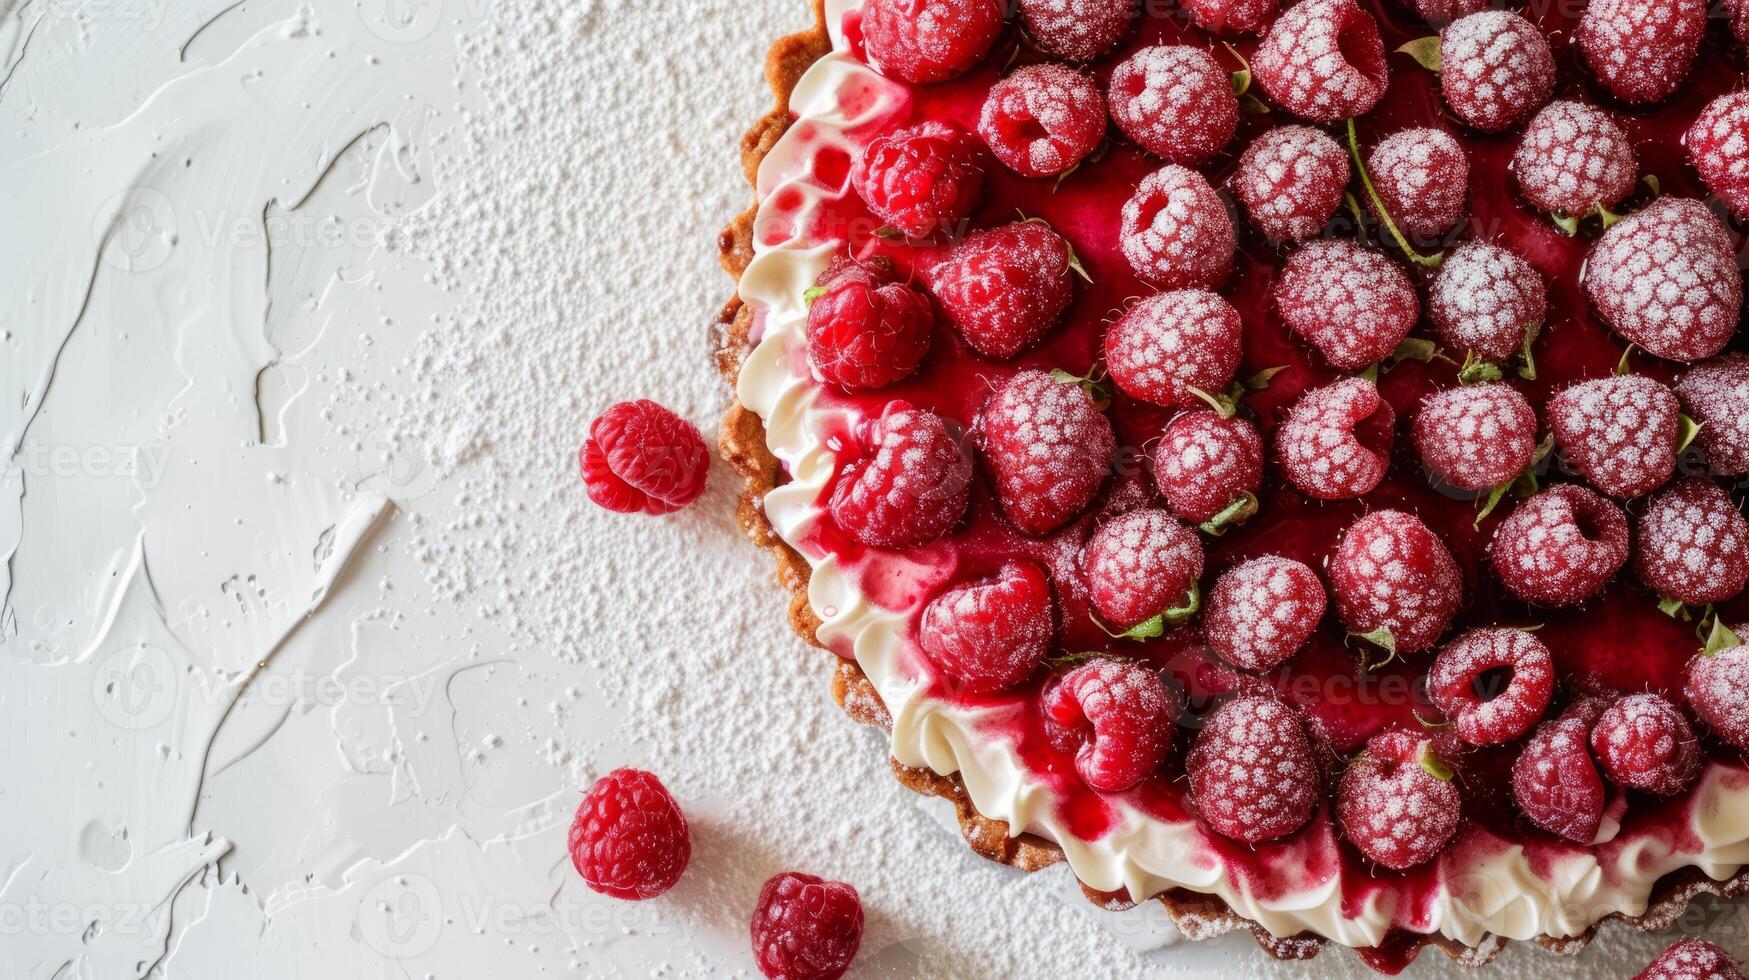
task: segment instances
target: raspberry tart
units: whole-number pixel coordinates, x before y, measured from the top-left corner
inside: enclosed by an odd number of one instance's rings
[[[1111,908],[1157,899],[1192,937],[1247,927],[1274,956],[1304,958],[1337,943],[1382,972],[1398,972],[1428,946],[1477,965],[1514,939],[1577,953],[1605,920],[1660,929],[1700,891],[1734,898],[1749,888],[1749,634],[1749,531],[1731,480],[1747,468],[1738,219],[1749,169],[1740,41],[1685,0],[1629,0],[1522,14],[1467,2],[1198,0],[1181,13],[1092,0],[824,0],[812,30],[778,41],[766,65],[779,102],[741,146],[758,203],[721,236],[723,262],[741,286],[719,322],[718,363],[737,395],[721,431],[722,454],[746,479],[740,522],[777,559],[795,631],[838,657],[833,693],[853,719],[887,728],[898,781],[952,802],[974,851],[1027,870],[1067,861],[1091,899]]]

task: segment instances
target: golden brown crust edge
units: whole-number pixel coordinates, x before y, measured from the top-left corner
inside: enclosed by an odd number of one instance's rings
[[[776,558],[776,582],[790,595],[788,616],[791,629],[807,643],[824,649],[814,634],[821,623],[808,602],[810,564],[775,532],[762,509],[765,495],[780,484],[781,467],[767,446],[762,420],[733,396],[719,431],[719,454],[745,480],[736,515],[745,535]],[[1031,872],[1063,861],[1063,853],[1055,844],[1029,833],[1011,837],[1007,823],[982,816],[973,806],[960,778],[890,762],[898,783],[917,793],[945,800],[954,810],[965,842],[979,856]],[[758,167],[791,123],[790,96],[803,73],[831,49],[822,0],[811,0],[815,23],[810,29],[780,38],[769,49],[764,68],[776,105],[740,139],[741,159],[749,184],[755,186]],[[1237,914],[1219,897],[1176,888],[1157,897],[1181,932],[1191,939],[1209,938],[1246,927],[1265,951],[1278,959],[1309,959],[1329,943],[1315,933],[1279,938]],[[1695,868],[1661,881],[1642,916],[1609,915],[1597,925],[1614,919],[1646,932],[1669,928],[1697,895],[1704,893],[1732,900],[1749,891],[1749,869],[1723,882],[1714,882]],[[891,719],[876,690],[854,661],[839,660],[831,682],[834,700],[855,721],[890,731]],[[725,306],[713,326],[714,357],[732,392],[751,343],[752,314],[736,295]],[[757,202],[720,233],[718,245],[722,266],[737,282],[753,257],[752,230]],[[1423,936],[1401,955],[1414,956],[1421,946],[1434,946],[1461,964],[1484,966],[1504,947],[1506,940],[1491,940],[1474,949],[1442,936]],[[1538,939],[1545,948],[1566,955],[1576,954],[1596,935],[1597,926],[1577,937]],[[1107,910],[1133,906],[1126,895],[1098,892],[1081,885],[1089,900]]]

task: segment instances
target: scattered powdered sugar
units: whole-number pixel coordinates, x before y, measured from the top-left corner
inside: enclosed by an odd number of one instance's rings
[[[1615,95],[1631,102],[1646,103],[1658,101],[1673,93],[1689,74],[1707,23],[1709,7],[1707,0],[1590,0],[1574,37],[1592,70]]]
[[[1075,166],[1097,146],[1104,133],[1105,101],[1092,78],[1061,65],[1043,64],[1022,67],[992,87],[982,107],[978,130],[994,155],[1017,174],[1038,178],[1060,174]]]
[[[1688,371],[1677,381],[1676,392],[1692,417],[1703,426],[1698,437],[1711,472],[1719,475],[1738,476],[1749,472],[1749,354],[1732,353],[1701,363]]]
[[[1447,345],[1485,360],[1497,362],[1510,358],[1522,348],[1531,332],[1540,327],[1546,315],[1546,287],[1542,277],[1528,262],[1501,246],[1472,240],[1447,253],[1429,293],[1428,305],[1431,317]]]
[[[1234,377],[1241,357],[1242,323],[1237,310],[1220,295],[1203,290],[1175,290],[1146,297],[1131,307],[1107,333],[1105,341],[1107,368],[1120,389],[1134,398],[1165,406],[1194,407],[1203,403],[1193,388],[1207,395],[1220,395]]]
[[[1344,499],[1365,495],[1380,483],[1387,470],[1395,416],[1389,404],[1380,397],[1375,386],[1363,379],[1351,378],[1305,393],[1276,433],[1285,475],[1303,494],[1323,499]]]
[[[1319,780],[1303,725],[1290,707],[1270,697],[1250,696],[1229,699],[1206,718],[1186,762],[1194,803],[1204,820],[1219,834],[1252,845],[1286,836],[1306,824],[1318,802]]]
[[[1685,140],[1692,162],[1712,192],[1726,202],[1738,216],[1749,214],[1749,93],[1739,91],[1721,95],[1708,104],[1688,131]]]
[[[1195,167],[1207,161],[1230,140],[1239,123],[1239,108],[1228,74],[1207,51],[1189,45],[1143,47],[1117,66],[1111,75],[1110,94],[1112,117],[1121,130],[1143,148],[1174,163]]]
[[[1416,653],[1434,644],[1450,622],[1462,600],[1463,583],[1461,573],[1443,542],[1417,518],[1402,511],[1375,511],[1356,520],[1343,535],[1331,564],[1331,580],[1339,614],[1350,632],[1363,635],[1386,631],[1390,638],[1389,647],[1399,654]]]
[[[1035,45],[1048,54],[1070,61],[1090,61],[1109,51],[1123,35],[1132,20],[1134,9],[1133,0],[1018,0],[1018,15]]]
[[[1283,264],[1272,293],[1277,310],[1293,332],[1311,342],[1332,366],[1345,371],[1361,370],[1387,357],[1415,326],[1421,312],[1413,285],[1400,267],[1383,253],[1346,239],[1319,239],[1296,249]]]
[[[1549,421],[1563,455],[1591,484],[1610,496],[1626,498],[1648,493],[1668,480],[1675,467],[1680,408],[1676,394],[1663,384],[1643,375],[1622,375],[1586,381],[1558,392],[1548,403]]]
[[[1285,11],[1270,28],[1251,61],[1257,79],[1271,99],[1293,114],[1316,122],[1329,123],[1366,113],[1382,98],[1389,80],[1384,48],[1376,22],[1352,0],[1304,0]]]
[[[1498,132],[1518,123],[1549,99],[1553,91],[1556,68],[1548,41],[1537,27],[1516,12],[1485,10],[1464,16],[1448,25],[1440,35],[1440,80],[1443,96],[1454,113],[1467,123],[1486,132]]]
[[[1629,558],[1630,538],[1627,518],[1614,504],[1575,484],[1561,484],[1548,488],[1520,505],[1498,526],[1492,543],[1491,558],[1496,573],[1511,592],[1529,602],[1558,607],[1576,604],[1598,593]]]
[[[1582,218],[1600,207],[1611,208],[1630,192],[1638,176],[1638,158],[1625,133],[1608,114],[1592,106],[1574,101],[1556,101],[1543,108],[1531,121],[1514,156],[1512,168],[1522,194],[1532,205],[1546,212]]]
[[[1497,382],[1456,387],[1429,395],[1422,403],[1414,423],[1414,439],[1425,463],[1454,487],[1474,492],[1508,483],[1529,466],[1536,452],[1537,418],[1527,398],[1509,385]]]
[[[1252,141],[1240,158],[1233,186],[1254,224],[1264,235],[1277,242],[1298,241],[1316,236],[1341,205],[1350,176],[1349,153],[1323,130],[1301,125],[1288,125],[1271,128]]]
[[[1441,649],[1428,676],[1428,690],[1435,703],[1455,724],[1460,739],[1478,745],[1507,742],[1528,732],[1540,719],[1552,696],[1555,683],[1553,659],[1547,647],[1529,631],[1505,628],[1484,628],[1469,631]],[[1477,685],[1493,672],[1505,673],[1504,688],[1478,693]]]
[[[1147,176],[1121,209],[1120,247],[1135,273],[1163,289],[1197,288],[1212,289],[1224,283],[1231,271],[1237,241],[1226,204],[1201,173],[1172,163]]]
[[[1188,606],[1187,597],[1200,578],[1204,567],[1203,547],[1197,533],[1162,509],[1144,508],[1108,520],[1095,531],[1082,553],[1082,567],[1096,609],[1109,625],[1123,631],[1170,610]]]
[[[1434,238],[1453,228],[1465,215],[1469,180],[1469,160],[1463,148],[1451,134],[1435,128],[1414,128],[1393,133],[1373,149],[1368,161],[1368,170],[1381,200],[1397,227],[1412,238]]]
[[[1610,227],[1594,246],[1586,265],[1586,289],[1598,314],[1619,335],[1657,357],[1687,362],[1705,359],[1722,349],[1735,331],[1742,303],[1742,279],[1729,230],[1701,201],[1666,196]]]
[[[1252,423],[1236,416],[1224,418],[1211,410],[1181,413],[1170,422],[1152,457],[1155,482],[1174,514],[1185,520],[1200,524],[1217,518],[1244,494],[1256,491],[1262,479],[1263,441]]]
[[[1652,497],[1639,523],[1634,541],[1634,568],[1641,582],[1664,598],[1696,605],[1723,602],[1737,595],[1749,580],[1749,525],[1728,493],[1708,477],[1694,476],[1681,479]]]
[[[1302,563],[1284,557],[1268,556],[1247,561],[1225,572],[1213,588],[1205,608],[1204,629],[1207,642],[1224,661],[1246,670],[1259,671],[1275,668],[1299,651],[1318,627],[1326,610],[1326,593],[1315,572]]]

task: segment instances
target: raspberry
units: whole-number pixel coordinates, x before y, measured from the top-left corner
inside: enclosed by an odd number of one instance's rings
[[[770,878],[761,889],[751,923],[751,939],[757,967],[764,976],[776,980],[835,980],[847,972],[859,948],[864,926],[863,907],[854,886],[797,872],[784,872]]]
[[[1556,70],[1550,45],[1540,29],[1517,13],[1494,10],[1468,13],[1445,28],[1440,34],[1440,84],[1446,104],[1459,119],[1482,132],[1496,133],[1517,125],[1549,100],[1553,92]]]
[[[1381,202],[1400,231],[1413,238],[1436,238],[1449,230],[1465,217],[1470,163],[1461,145],[1450,135],[1438,129],[1420,128],[1395,132],[1374,148],[1368,160],[1368,170]],[[1368,205],[1377,218],[1376,209],[1369,198]]]
[[[1749,0],[1724,0],[1723,11],[1730,19],[1732,34],[1740,44],[1749,44]]]
[[[998,0],[867,0],[863,7],[861,24],[866,51],[873,65],[883,73],[911,83],[935,83],[965,73],[982,60],[994,44],[1003,29],[1005,4]]]
[[[958,437],[939,416],[901,401],[891,401],[873,426],[869,442],[873,452],[842,467],[828,507],[839,528],[869,547],[900,549],[926,544],[949,531],[965,512],[972,475],[972,465]]]
[[[1593,485],[1607,495],[1624,499],[1640,496],[1666,483],[1674,470],[1679,438],[1680,405],[1675,394],[1666,386],[1645,376],[1625,375],[1592,380],[1562,390],[1548,401],[1549,423],[1565,459]]]
[[[1749,645],[1740,645],[1697,657],[1687,667],[1683,693],[1695,715],[1720,739],[1741,750],[1749,750]],[[1732,631],[1740,638],[1749,636],[1749,624],[1737,624]]]
[[[1213,831],[1250,846],[1283,837],[1306,825],[1319,801],[1319,779],[1311,747],[1301,722],[1288,705],[1267,696],[1240,696],[1224,703],[1206,718],[1186,761],[1191,791],[1198,812]]]
[[[925,609],[919,625],[920,645],[943,674],[969,693],[987,693],[1013,686],[1028,678],[1048,654],[1054,635],[1052,592],[1048,575],[1032,562],[1009,560],[996,577],[956,587],[935,598]]]
[[[1201,174],[1173,163],[1147,176],[1124,205],[1121,214],[1120,247],[1135,273],[1161,289],[1218,288],[1231,273],[1237,241],[1225,203]]]
[[[1537,827],[1584,846],[1594,842],[1601,824],[1605,793],[1602,779],[1588,749],[1589,719],[1570,710],[1566,715],[1540,725],[1512,766],[1511,783],[1514,799],[1527,818]]]
[[[1034,345],[1054,324],[1072,300],[1072,249],[1064,238],[1042,222],[1026,221],[972,233],[953,247],[946,258],[930,272],[931,289],[946,315],[974,350],[989,358],[1009,359]]]
[[[1613,503],[1575,484],[1554,485],[1520,504],[1496,529],[1490,555],[1495,573],[1510,592],[1528,602],[1553,607],[1574,606],[1599,593],[1627,560],[1629,553],[1629,529],[1626,517]]]
[[[1365,114],[1382,98],[1388,83],[1386,54],[1376,21],[1352,0],[1304,0],[1284,12],[1269,29],[1251,61],[1256,79],[1273,101],[1291,113],[1318,123],[1330,123]]]
[[[1211,522],[1249,494],[1254,494],[1261,483],[1264,453],[1262,439],[1251,422],[1205,410],[1182,413],[1170,422],[1152,456],[1154,479],[1171,512],[1183,520],[1199,525]]]
[[[1731,353],[1697,365],[1684,374],[1677,383],[1676,392],[1692,417],[1701,424],[1698,440],[1705,453],[1709,471],[1717,475],[1740,476],[1749,473],[1749,355]]]
[[[1240,157],[1233,187],[1255,227],[1273,242],[1292,242],[1316,237],[1342,204],[1350,174],[1349,153],[1324,131],[1298,124],[1274,127],[1255,138]]]
[[[1652,497],[1639,523],[1634,540],[1634,570],[1641,583],[1666,599],[1694,605],[1723,602],[1736,596],[1749,581],[1749,525],[1728,493],[1707,477],[1693,476],[1678,480]]]
[[[1111,76],[1109,91],[1112,118],[1126,135],[1145,150],[1171,162],[1193,168],[1207,162],[1227,144],[1237,129],[1240,111],[1229,73],[1205,50],[1187,46],[1153,46],[1140,49],[1116,67]]]
[[[1224,661],[1247,671],[1265,671],[1281,665],[1306,645],[1321,621],[1328,605],[1325,591],[1315,572],[1302,563],[1284,557],[1268,556],[1250,560],[1223,573],[1210,594],[1204,617],[1206,641]]]
[[[1260,29],[1278,7],[1278,0],[1182,0],[1182,6],[1190,15],[1196,26],[1211,33],[1231,33],[1254,32]]]
[[[1638,175],[1638,158],[1625,133],[1608,114],[1592,106],[1572,101],[1556,101],[1543,108],[1529,123],[1511,164],[1522,196],[1537,209],[1557,215],[1582,218],[1599,208],[1612,208],[1631,191]]]
[[[1368,859],[1394,871],[1421,865],[1436,856],[1455,834],[1461,815],[1461,797],[1450,773],[1438,759],[1431,744],[1406,731],[1380,733],[1368,741],[1363,755],[1353,761],[1338,784],[1336,809],[1344,834]]]
[[[580,470],[589,498],[602,508],[621,513],[665,514],[685,507],[704,492],[710,453],[696,427],[654,401],[640,400],[615,404],[591,422],[589,434],[579,453]]]
[[[1308,243],[1289,255],[1273,288],[1274,304],[1291,330],[1314,345],[1332,367],[1346,371],[1362,370],[1390,355],[1418,321],[1421,309],[1413,286],[1404,271],[1379,250],[1366,248],[1350,240],[1325,239]]]
[[[1575,41],[1601,84],[1618,98],[1631,103],[1655,103],[1673,94],[1689,74],[1706,26],[1709,4],[1704,0],[1591,0],[1576,30]]]
[[[953,233],[977,205],[984,188],[985,151],[976,139],[955,124],[933,120],[884,134],[871,141],[851,170],[852,185],[873,215],[912,238],[925,238],[939,230]]]
[[[1355,521],[1342,536],[1329,570],[1338,614],[1348,630],[1400,656],[1430,648],[1444,632],[1462,601],[1463,581],[1459,569],[1443,542],[1417,518],[1397,510],[1372,511]]]
[[[1529,731],[1539,720],[1552,697],[1555,677],[1552,657],[1547,647],[1531,633],[1516,629],[1472,629],[1440,650],[1427,679],[1428,693],[1443,713],[1455,723],[1456,732],[1463,741],[1477,746],[1512,741]]]
[[[991,87],[982,109],[977,130],[995,157],[1010,169],[1024,177],[1042,178],[1061,174],[1077,166],[1104,139],[1106,103],[1095,83],[1087,76],[1060,65],[1042,64],[1023,67]]]
[[[1742,302],[1742,281],[1729,231],[1706,206],[1697,200],[1662,197],[1646,208],[1612,225],[1595,244],[1587,261],[1586,288],[1595,310],[1616,333],[1655,356],[1683,362],[1699,361],[1720,352],[1736,329]]]
[[[1148,296],[1132,306],[1106,334],[1105,349],[1108,370],[1119,388],[1133,398],[1162,406],[1190,408],[1203,404],[1201,395],[1220,394],[1232,381],[1241,359],[1242,325],[1238,311],[1219,295],[1203,290],[1179,290]]]
[[[1696,938],[1685,938],[1673,944],[1649,964],[1647,968],[1635,976],[1632,980],[1743,980],[1743,975],[1736,961],[1714,943]]]
[[[1042,706],[1048,735],[1060,750],[1074,753],[1076,770],[1089,787],[1102,792],[1121,792],[1134,786],[1154,772],[1171,753],[1177,715],[1182,707],[1176,694],[1166,687],[1157,672],[1134,662],[1100,658],[1074,668],[1045,692]]]
[[[1616,699],[1601,715],[1591,730],[1590,743],[1596,759],[1608,779],[1621,786],[1667,796],[1684,790],[1701,771],[1702,756],[1690,723],[1674,705],[1659,695],[1641,692]]]
[[[1546,317],[1546,288],[1543,278],[1526,260],[1496,245],[1471,240],[1448,252],[1432,285],[1428,301],[1429,313],[1444,343],[1488,362],[1502,362],[1514,356]]]
[[[1536,453],[1538,423],[1534,409],[1523,395],[1505,383],[1487,383],[1448,389],[1429,396],[1422,403],[1414,421],[1412,436],[1426,466],[1450,485],[1464,491],[1478,491],[1508,484],[1532,464]]]
[[[1047,54],[1067,61],[1084,62],[1099,58],[1115,47],[1130,26],[1134,5],[1132,0],[1018,0],[1018,11],[1021,22],[1037,48]]]
[[[883,259],[862,267],[847,259],[836,262],[821,276],[818,287],[825,290],[810,301],[807,320],[808,352],[815,376],[847,390],[876,389],[905,378],[916,370],[930,345],[935,313],[928,299],[909,286],[890,280],[890,265]]]
[[[1709,189],[1740,218],[1749,218],[1749,136],[1749,93],[1735,92],[1719,96],[1707,105],[1687,132],[1684,141],[1691,161]]]
[[[654,774],[633,768],[619,768],[596,781],[586,793],[569,831],[568,845],[574,866],[588,887],[597,893],[626,900],[642,900],[655,897],[671,889],[681,877],[692,855],[688,825],[677,803]]]
[[[1082,551],[1081,562],[1093,605],[1101,617],[1117,631],[1128,630],[1160,617],[1170,610],[1191,608],[1204,563],[1203,544],[1195,532],[1163,510],[1144,508],[1107,521],[1096,530]]]
[[[1432,24],[1442,24],[1487,8],[1491,0],[1397,0],[1401,5],[1410,8],[1424,20]]]
[[[1117,448],[1110,423],[1079,384],[1058,382],[1044,371],[1027,371],[1017,374],[995,390],[980,412],[975,425],[977,441],[995,484],[996,495],[1009,520],[1026,534],[1043,535],[1063,525],[1089,507],[1110,471]]]
[[[1278,431],[1277,440],[1285,477],[1309,497],[1332,500],[1359,497],[1371,491],[1383,480],[1388,468],[1396,415],[1389,404],[1380,397],[1376,387],[1363,379],[1351,378],[1308,392],[1294,407]]]

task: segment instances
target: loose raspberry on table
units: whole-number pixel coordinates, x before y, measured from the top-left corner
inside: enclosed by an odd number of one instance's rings
[[[1287,836],[1304,826],[1317,806],[1320,792],[1318,771],[1303,724],[1290,706],[1270,696],[1239,696],[1224,703],[1205,719],[1186,761],[1193,802],[1205,822],[1216,833],[1250,846]]]
[[[1427,678],[1429,696],[1454,725],[1461,740],[1474,745],[1498,744],[1516,739],[1529,731],[1540,719],[1552,696],[1555,682],[1553,659],[1547,647],[1529,631],[1505,628],[1488,628],[1469,631],[1442,648]]]
[[[1703,759],[1694,732],[1681,711],[1659,694],[1641,693],[1624,696],[1611,703],[1591,729],[1590,744],[1595,757],[1607,778],[1619,786],[1667,796],[1686,788],[1700,772]]]
[[[1117,448],[1111,425],[1081,385],[1058,381],[1044,371],[1023,371],[996,389],[981,409],[975,424],[976,437],[1002,509],[1011,523],[1027,534],[1042,535],[1054,530],[1086,510],[1109,475]]]
[[[1169,423],[1152,456],[1154,480],[1170,511],[1180,519],[1199,525],[1210,523],[1256,492],[1262,480],[1264,449],[1262,439],[1251,422],[1235,416],[1225,417],[1211,410],[1180,413]],[[1232,524],[1250,515],[1233,514]]]
[[[1550,45],[1540,30],[1523,16],[1510,11],[1484,10],[1469,13],[1448,25],[1440,34],[1440,85],[1447,106],[1462,122],[1488,133],[1500,132],[1520,123],[1552,97],[1557,72]]]
[[[1735,331],[1742,304],[1742,280],[1729,230],[1703,203],[1690,199],[1661,197],[1646,208],[1612,225],[1595,244],[1588,259],[1585,274],[1587,292],[1597,313],[1617,334],[1655,356],[1683,362],[1699,361],[1720,352]]]
[[[976,352],[990,358],[1007,360],[1031,347],[1054,326],[1073,298],[1072,248],[1063,237],[1043,222],[1023,221],[973,233],[954,245],[946,258],[929,272],[930,287],[947,318]]]
[[[1081,563],[1095,610],[1113,630],[1122,632],[1146,624],[1175,610],[1194,610],[1198,585],[1204,566],[1203,547],[1196,532],[1163,510],[1144,507],[1106,521],[1094,533],[1082,551]]]
[[[1690,73],[1706,25],[1709,6],[1706,0],[1591,0],[1574,34],[1579,48],[1601,84],[1619,99],[1634,103],[1655,103],[1673,94]]]
[[[1498,578],[1514,596],[1537,605],[1561,607],[1579,604],[1601,592],[1629,557],[1630,533],[1627,518],[1613,503],[1574,483],[1549,487],[1518,506],[1496,529],[1491,548],[1491,562]]]
[[[1351,524],[1338,544],[1329,572],[1338,614],[1349,631],[1401,657],[1430,648],[1446,630],[1462,601],[1463,581],[1458,566],[1439,537],[1414,516],[1392,509],[1368,513]]]
[[[953,123],[932,120],[880,135],[871,141],[850,171],[853,187],[874,216],[911,238],[925,238],[940,230],[954,235],[978,203],[983,193],[986,153],[977,138]]]
[[[1182,0],[1182,6],[1191,16],[1193,23],[1203,30],[1218,34],[1258,32],[1279,7],[1279,0]]]
[[[1304,125],[1285,125],[1269,129],[1252,141],[1240,158],[1232,187],[1256,228],[1272,241],[1287,243],[1316,237],[1342,205],[1351,172],[1348,152],[1324,131]]]
[[[960,520],[967,507],[973,467],[959,436],[940,416],[898,400],[889,403],[869,432],[868,453],[842,467],[828,507],[839,528],[869,547],[897,549],[920,546],[942,536]]]
[[[1684,938],[1669,947],[1632,980],[1744,980],[1737,962],[1714,943],[1696,938]]]
[[[969,693],[987,693],[1004,689],[1026,680],[1048,655],[1055,635],[1050,577],[1036,564],[1022,560],[1009,560],[994,577],[957,586],[932,600],[923,612],[919,627],[920,644],[943,676]]]
[[[591,423],[589,434],[579,453],[579,466],[588,496],[596,505],[620,513],[666,514],[684,507],[703,494],[711,455],[696,426],[653,401],[642,399],[613,405]]]
[[[1269,29],[1251,61],[1256,79],[1270,98],[1288,112],[1318,123],[1331,123],[1364,114],[1376,105],[1386,90],[1389,75],[1384,45],[1376,21],[1352,0],[1304,0],[1285,11]]]
[[[1535,412],[1526,398],[1508,384],[1495,382],[1457,387],[1435,393],[1424,399],[1413,423],[1413,439],[1425,465],[1448,484],[1464,491],[1478,491],[1508,484],[1532,464],[1536,455],[1538,423]]]
[[[1370,860],[1394,871],[1421,865],[1436,856],[1454,836],[1461,818],[1461,796],[1449,769],[1435,755],[1431,743],[1409,732],[1395,731],[1378,734],[1369,740],[1362,755],[1351,762],[1338,783],[1336,811],[1345,836]]]
[[[1706,727],[1722,740],[1740,750],[1749,750],[1749,645],[1739,645],[1697,657],[1686,668],[1684,695],[1694,713]],[[1740,639],[1749,638],[1749,624],[1736,624],[1731,631]]]
[[[633,768],[619,768],[596,781],[585,794],[569,832],[568,846],[574,866],[590,890],[619,899],[642,900],[655,897],[671,889],[681,877],[692,855],[688,825],[677,803],[654,774]]]
[[[1177,693],[1166,686],[1157,672],[1136,662],[1102,658],[1077,666],[1044,692],[1042,708],[1049,738],[1060,750],[1074,753],[1076,771],[1090,788],[1103,792],[1120,792],[1131,788],[1152,774],[1172,753],[1176,718],[1183,706]]]
[[[1211,592],[1204,613],[1205,640],[1222,660],[1246,671],[1266,671],[1281,665],[1301,650],[1316,631],[1326,611],[1327,599],[1324,587],[1314,571],[1303,563],[1283,557],[1269,556],[1248,560],[1222,574]]]
[[[1594,843],[1600,829],[1605,799],[1604,785],[1588,746],[1591,719],[1571,711],[1539,727],[1512,766],[1511,782],[1514,799],[1531,824],[1579,845]]]
[[[1740,476],[1749,473],[1749,354],[1731,353],[1699,364],[1687,371],[1677,382],[1676,393],[1692,418],[1702,425],[1698,437],[1710,472],[1717,475]]]
[[[783,872],[769,879],[761,889],[751,923],[751,940],[757,966],[763,976],[776,980],[836,980],[848,971],[862,940],[864,917],[859,894],[852,885],[797,872]]]
[[[1232,270],[1237,239],[1225,203],[1202,174],[1173,163],[1147,176],[1121,209],[1120,247],[1136,274],[1160,289],[1215,289],[1225,282]]]
[[[934,323],[934,307],[927,298],[907,285],[892,280],[889,263],[882,258],[863,266],[846,259],[834,263],[821,277],[816,288],[822,290],[809,303],[807,320],[808,358],[817,378],[847,390],[878,389],[909,376],[916,370],[930,346]]]
[[[1505,362],[1524,347],[1527,338],[1540,328],[1546,316],[1546,286],[1542,276],[1523,258],[1494,244],[1471,240],[1448,252],[1431,287],[1428,300],[1429,313],[1444,343],[1452,348],[1490,362]]]
[[[1596,107],[1574,101],[1555,101],[1540,110],[1526,129],[1511,164],[1522,196],[1535,208],[1556,215],[1580,219],[1600,208],[1612,208],[1630,193],[1638,176],[1638,158],[1625,133],[1609,115]]]
[[[994,45],[1004,26],[1005,4],[999,0],[867,0],[862,9],[862,32],[870,62],[883,73],[912,83],[932,83],[964,74],[980,62]]]
[[[1368,171],[1380,199],[1396,227],[1411,238],[1433,239],[1454,228],[1467,214],[1466,200],[1469,183],[1469,160],[1459,142],[1449,134],[1434,128],[1414,128],[1393,133],[1374,148],[1368,159]],[[1367,205],[1377,218],[1377,211],[1369,196]]]
[[[1657,380],[1638,375],[1618,375],[1581,383],[1560,391],[1548,401],[1549,421],[1564,458],[1594,486],[1607,495],[1624,499],[1640,496],[1662,486],[1674,472],[1678,448],[1680,407],[1676,394]]]
[[[1684,140],[1691,162],[1710,190],[1740,218],[1749,217],[1749,93],[1739,91],[1721,95],[1708,104],[1687,132]]]
[[[1022,24],[1035,46],[1046,54],[1071,62],[1086,62],[1099,58],[1115,47],[1130,27],[1135,7],[1133,0],[1018,0],[1018,13]]]
[[[1024,177],[1041,178],[1059,175],[1075,167],[1096,148],[1105,135],[1106,103],[1093,79],[1062,65],[1040,64],[1021,67],[991,87],[982,108],[978,131],[994,156],[1010,169]]]
[[[1349,378],[1304,394],[1276,433],[1285,477],[1304,494],[1318,499],[1348,499],[1365,495],[1380,484],[1388,470],[1390,450],[1394,439],[1395,412],[1379,395],[1376,387],[1362,378]]]
[[[1208,161],[1228,143],[1239,125],[1239,105],[1232,88],[1231,75],[1206,51],[1197,47],[1161,45],[1139,49],[1112,71],[1109,90],[1111,113],[1120,130],[1142,148],[1173,163],[1195,168]]]
[[[1713,480],[1697,475],[1677,480],[1651,498],[1637,528],[1634,540],[1634,570],[1641,583],[1665,599],[1692,605],[1724,602],[1738,595],[1749,581],[1749,526],[1732,497]]]
[[[1362,370],[1391,354],[1420,319],[1420,305],[1413,285],[1403,270],[1380,250],[1367,248],[1347,239],[1324,239],[1306,243],[1286,258],[1272,292],[1277,311],[1292,331],[1315,346],[1331,366],[1344,371]]]
[[[1233,380],[1242,356],[1242,322],[1236,309],[1220,295],[1204,290],[1175,290],[1146,297],[1132,305],[1107,332],[1104,345],[1108,370],[1117,386],[1130,397],[1166,407],[1192,408],[1205,404],[1204,396],[1221,394]]]

